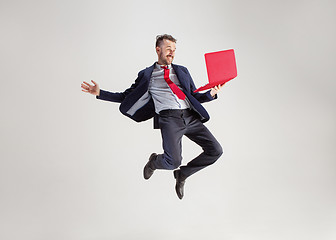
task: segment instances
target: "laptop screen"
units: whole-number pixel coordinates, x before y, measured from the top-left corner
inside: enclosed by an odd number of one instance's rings
[[[233,49],[229,49],[229,50],[220,51],[216,52],[206,53],[205,56],[206,65],[209,82],[209,83],[220,82],[225,82],[236,77],[237,75],[236,63],[234,51]]]

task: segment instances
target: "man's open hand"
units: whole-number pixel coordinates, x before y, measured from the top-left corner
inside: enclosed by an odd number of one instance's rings
[[[91,83],[92,81],[93,85],[91,85],[88,83],[84,81],[83,82],[81,85],[83,93],[84,92],[86,92],[94,95],[99,96],[100,92],[100,90],[99,86],[95,81],[91,80]]]

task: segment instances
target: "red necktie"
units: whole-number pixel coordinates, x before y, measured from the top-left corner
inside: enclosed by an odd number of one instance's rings
[[[174,83],[170,80],[169,75],[170,71],[167,66],[162,66],[160,67],[164,69],[164,78],[167,83],[172,91],[173,91],[174,95],[175,93],[179,99],[184,100],[185,100],[186,95],[185,97],[185,95],[179,87]]]

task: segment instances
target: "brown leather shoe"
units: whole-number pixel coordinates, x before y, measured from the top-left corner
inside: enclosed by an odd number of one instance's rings
[[[178,199],[182,199],[184,195],[184,189],[185,179],[187,179],[181,176],[181,172],[180,170],[176,170],[172,173],[174,174],[174,178],[176,179],[176,183],[175,188],[177,195],[180,198]]]
[[[152,163],[153,160],[156,159],[157,155],[156,153],[152,153],[150,156],[148,161],[143,170],[143,175],[146,180],[148,180],[153,174],[155,170],[155,169]]]

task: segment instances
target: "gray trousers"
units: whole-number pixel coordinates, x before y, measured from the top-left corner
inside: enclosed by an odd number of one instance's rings
[[[191,110],[164,110],[160,112],[159,121],[163,144],[164,154],[158,154],[157,158],[153,162],[153,164],[156,169],[163,169],[172,170],[180,167],[182,176],[186,178],[198,171],[212,164],[222,155],[223,151],[221,146],[219,143],[211,133],[200,120],[195,112]],[[203,152],[184,166],[180,166],[182,161],[182,146],[181,142],[184,135],[197,144],[203,149]]]

